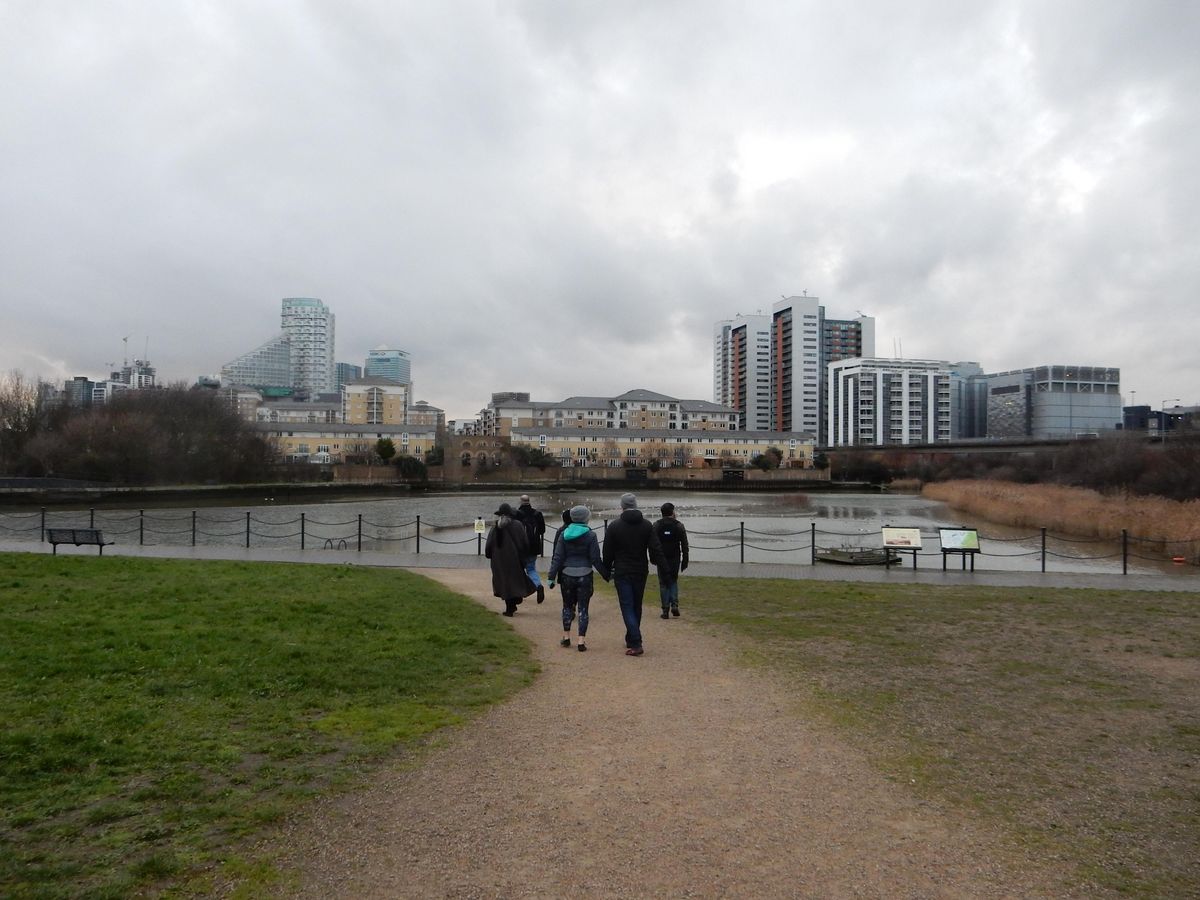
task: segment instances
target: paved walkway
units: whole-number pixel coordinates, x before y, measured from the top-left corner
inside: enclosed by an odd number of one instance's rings
[[[1064,588],[1086,588],[1107,590],[1200,592],[1200,572],[1189,566],[1176,573],[1156,575],[1123,575],[984,570],[972,572],[953,569],[943,572],[939,560],[921,559],[924,568],[913,569],[909,561],[889,569],[879,566],[796,565],[763,563],[693,562],[687,570],[690,577],[778,578],[782,579],[876,583]],[[289,562],[403,568],[486,570],[489,562],[481,556],[463,554],[370,552],[205,546],[190,547],[119,545],[105,547],[104,556]],[[0,552],[52,553],[50,545],[27,541],[0,540]],[[58,546],[59,555],[96,556],[97,548],[66,546]],[[548,559],[542,559],[541,570],[548,566]]]

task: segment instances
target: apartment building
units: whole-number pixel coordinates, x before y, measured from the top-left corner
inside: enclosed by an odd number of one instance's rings
[[[896,359],[852,358],[831,362],[828,367],[826,407],[827,413],[826,431],[828,446],[872,446],[940,443],[954,439],[953,424],[955,413],[952,400],[950,363],[941,361]]]
[[[771,394],[770,390],[772,329],[770,316],[763,314],[739,315],[733,319],[716,323],[714,331],[714,401],[738,411],[738,427],[743,430],[771,430]]]
[[[382,378],[365,378],[343,385],[341,403],[342,421],[348,424],[375,425],[402,425],[408,423],[409,385]]]
[[[337,373],[335,359],[335,315],[317,298],[284,298],[281,303],[281,333],[249,352],[223,366],[221,372],[222,383],[243,385],[259,388],[290,388],[305,398],[313,398],[322,393],[335,392],[337,383]]]
[[[513,392],[495,393],[488,407],[481,411],[480,430],[482,434],[507,437],[517,428],[606,430],[637,429],[684,430],[737,430],[738,412],[727,406],[703,400],[683,400],[643,389],[635,389],[615,397],[576,396],[553,402],[532,401],[528,393]]]
[[[714,400],[737,410],[740,428],[812,433],[823,443],[826,368],[829,362],[852,357],[874,356],[875,348],[874,318],[860,314],[856,319],[828,319],[818,297],[801,296],[784,297],[773,305],[770,315],[759,313],[716,323],[714,330]]]
[[[374,425],[290,423],[260,423],[254,426],[275,444],[282,458],[290,462],[306,462],[332,464],[347,462],[349,459],[370,457],[379,439],[391,439],[398,457],[411,456],[423,460],[426,454],[437,445],[436,427],[420,425]]]
[[[706,430],[647,428],[618,428],[608,429],[515,427],[509,434],[511,444],[540,450],[556,458],[563,467],[586,466],[613,467],[657,465],[662,468],[707,466],[733,463],[744,466],[773,447],[781,452],[783,467],[813,468],[814,441],[811,435],[720,429]],[[460,451],[465,463],[470,461],[470,451]]]

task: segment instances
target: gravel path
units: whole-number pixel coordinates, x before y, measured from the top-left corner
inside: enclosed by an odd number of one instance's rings
[[[544,670],[533,686],[452,735],[415,768],[384,771],[367,790],[325,801],[281,835],[273,855],[300,874],[291,896],[364,898],[657,897],[1060,897],[1066,894],[1053,871],[1016,858],[987,827],[918,799],[872,770],[862,756],[799,715],[785,685],[731,662],[725,643],[687,619],[685,589],[682,619],[661,621],[655,597],[647,596],[644,657],[625,657],[619,613],[611,595],[594,600],[588,653],[558,647],[561,625],[557,591],[541,607],[528,599],[511,624],[534,642]],[[497,610],[486,571],[426,570],[422,573]]]

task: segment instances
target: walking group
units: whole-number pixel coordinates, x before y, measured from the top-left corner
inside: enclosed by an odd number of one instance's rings
[[[581,504],[562,512],[562,526],[555,535],[546,583],[552,591],[557,584],[562,596],[563,648],[572,645],[572,628],[577,622],[577,650],[585,651],[591,601],[594,591],[593,572],[614,584],[625,629],[626,656],[640,656],[644,653],[641,626],[644,593],[650,565],[656,566],[663,619],[679,616],[679,574],[688,567],[688,541],[685,526],[674,516],[674,504],[663,503],[660,518],[652,524],[637,507],[636,495],[629,493],[620,496],[621,515],[605,527],[603,544],[589,525],[591,510]],[[522,495],[517,509],[503,502],[495,512],[496,520],[486,539],[485,556],[490,560],[494,595],[505,603],[504,616],[512,617],[523,600],[536,594],[538,604],[545,600],[545,588],[537,571],[537,560],[542,554],[546,526],[543,514],[532,506],[528,495]]]

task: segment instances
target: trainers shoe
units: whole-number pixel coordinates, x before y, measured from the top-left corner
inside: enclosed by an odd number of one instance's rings
[[[537,590],[537,603],[541,605],[544,601],[545,595],[545,590],[543,585],[538,585]]]
[[[626,655],[631,656],[640,656],[644,653],[643,649],[639,647],[640,648],[630,648],[626,650]]]
[[[671,610],[671,614],[676,617],[680,617],[680,611],[677,607],[673,607]]]
[[[588,648],[587,648],[586,644],[582,643],[581,642],[578,646],[578,651],[581,652],[586,652]]]
[[[560,642],[560,647],[569,647],[571,642],[569,637],[564,637]]]

